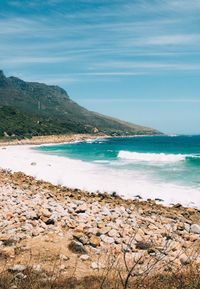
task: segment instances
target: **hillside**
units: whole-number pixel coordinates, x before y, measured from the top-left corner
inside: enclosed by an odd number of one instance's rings
[[[0,137],[6,136],[29,137],[36,135],[43,135],[77,133],[104,133],[109,135],[158,134],[159,132],[153,129],[129,123],[122,121],[90,111],[80,106],[70,99],[66,91],[58,86],[49,86],[45,84],[33,82],[27,82],[15,77],[6,77],[2,71],[0,71]]]

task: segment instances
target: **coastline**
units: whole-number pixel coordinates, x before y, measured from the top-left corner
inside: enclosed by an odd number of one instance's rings
[[[153,200],[158,199],[157,203],[161,200],[164,205],[171,206],[173,204],[180,203],[186,207],[193,207],[200,208],[200,199],[198,196],[198,192],[189,187],[189,191],[184,187],[179,187],[168,184],[155,184],[150,180],[145,178],[136,172],[130,176],[129,173],[124,174],[119,171],[115,171],[111,168],[104,168],[102,164],[91,163],[65,157],[47,154],[33,149],[33,148],[42,145],[40,144],[47,145],[74,142],[85,141],[98,138],[104,138],[108,136],[81,135],[59,136],[55,136],[37,137],[32,140],[25,140],[19,144],[17,141],[9,143],[1,143],[0,150],[0,168],[10,170],[14,172],[22,172],[39,180],[48,181],[55,185],[60,185],[92,192],[97,192],[97,191],[110,193],[115,192],[126,199],[135,198],[134,196],[139,196],[144,200],[151,199]]]
[[[81,134],[70,134],[66,135],[57,135],[37,136],[33,136],[32,138],[28,139],[23,139],[19,140],[17,139],[5,141],[6,140],[0,140],[0,147],[5,146],[25,145],[33,145],[52,144],[59,144],[73,142],[77,141],[81,141],[89,139],[103,138],[107,138],[110,136],[104,135],[99,135]]]

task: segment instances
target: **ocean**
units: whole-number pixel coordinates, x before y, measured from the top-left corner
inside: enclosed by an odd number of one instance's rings
[[[200,136],[137,136],[139,137],[115,138],[102,138],[75,143],[54,145],[44,145],[37,148],[42,152],[48,154],[65,157],[76,160],[80,160],[85,163],[93,164],[93,169],[92,176],[99,174],[97,187],[101,190],[114,191],[124,196],[132,197],[139,195],[143,198],[160,198],[169,203],[181,201],[187,205],[194,206],[200,203]],[[78,175],[77,178],[77,187],[79,180]],[[95,177],[91,182],[95,182]],[[86,188],[90,189],[89,184]]]

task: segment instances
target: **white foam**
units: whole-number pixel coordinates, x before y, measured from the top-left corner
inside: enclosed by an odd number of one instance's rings
[[[181,154],[174,154],[156,153],[143,153],[124,151],[120,151],[118,154],[118,158],[128,160],[137,161],[135,162],[141,161],[145,162],[166,163],[171,163],[180,161],[184,161],[186,156]]]
[[[111,168],[107,168],[103,165],[75,160],[64,157],[44,154],[36,150],[32,150],[30,146],[11,146],[4,149],[0,148],[0,167],[6,169],[10,169],[14,171],[20,171],[42,180],[48,181],[54,184],[64,185],[69,187],[82,189],[90,191],[103,191],[111,192],[115,191],[119,194],[129,198],[133,197],[138,194],[145,199],[150,198],[154,199],[159,198],[164,200],[166,204],[175,203],[179,202],[187,206],[195,206],[200,208],[200,190],[184,186],[167,183],[161,183],[147,177],[144,172],[139,172],[136,170],[122,170]],[[36,165],[31,165],[32,161],[36,163]]]

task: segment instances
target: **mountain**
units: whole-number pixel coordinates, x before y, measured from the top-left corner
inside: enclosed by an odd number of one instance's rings
[[[87,110],[71,100],[66,91],[58,86],[50,85],[34,82],[27,82],[15,77],[6,77],[0,69],[0,137],[6,136],[29,137],[36,135],[64,134],[71,133],[104,133],[110,135],[125,135],[158,134],[159,132],[153,129],[129,123],[93,112]]]

